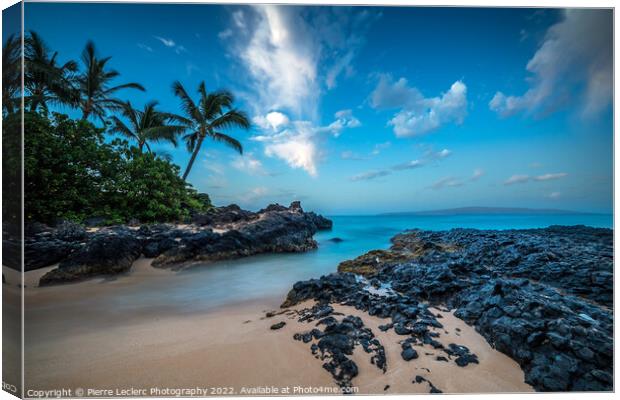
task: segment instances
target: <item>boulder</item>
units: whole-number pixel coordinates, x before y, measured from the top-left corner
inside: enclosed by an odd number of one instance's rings
[[[103,275],[113,275],[128,271],[135,260],[140,256],[141,250],[140,241],[130,234],[126,233],[107,233],[92,237],[85,246],[73,253],[65,260],[61,262],[57,268],[45,274],[40,280],[40,286],[46,286],[54,284],[80,281],[91,277]]]

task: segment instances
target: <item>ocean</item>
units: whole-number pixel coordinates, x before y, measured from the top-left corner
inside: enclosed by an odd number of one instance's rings
[[[175,277],[154,278],[139,284],[140,288],[113,299],[120,305],[129,303],[136,307],[178,306],[188,311],[204,311],[235,303],[262,299],[268,297],[284,297],[295,282],[335,272],[339,262],[356,257],[372,249],[387,249],[390,245],[390,238],[406,229],[445,230],[456,228],[495,229],[521,229],[546,227],[552,225],[583,225],[609,228],[613,227],[613,216],[605,214],[528,215],[522,214],[506,215],[491,214],[487,215],[432,215],[331,216],[334,229],[317,233],[314,238],[318,243],[318,249],[304,253],[288,254],[268,254],[196,266],[177,273]],[[343,240],[339,242],[332,241],[335,237]]]

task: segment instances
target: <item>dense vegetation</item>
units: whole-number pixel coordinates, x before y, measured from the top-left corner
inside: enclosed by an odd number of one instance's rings
[[[249,129],[250,125],[247,115],[233,107],[234,97],[227,91],[208,92],[203,81],[198,88],[199,99],[195,103],[179,81],[172,85],[173,92],[179,99],[183,115],[158,110],[156,101],[150,101],[140,109],[134,108],[131,102],[116,97],[119,92],[130,90],[146,90],[138,83],[114,83],[120,74],[109,67],[110,57],[99,57],[92,41],[85,45],[80,64],[74,61],[59,62],[57,53],[49,50],[39,35],[30,31],[24,39],[24,85],[23,90],[24,132],[25,220],[52,223],[65,219],[82,222],[95,219],[104,223],[181,221],[195,211],[203,211],[212,206],[206,193],[197,193],[186,180],[205,139],[220,141],[242,154],[242,143],[222,131],[232,128]],[[21,39],[9,36],[3,47],[3,149],[5,155],[13,154],[3,160],[5,178],[20,169],[21,81]],[[170,157],[152,151],[152,143],[163,142],[176,146],[179,138],[184,140],[191,155],[184,174],[180,177],[180,167],[170,162]],[[74,119],[58,112],[62,107],[81,111],[81,119]],[[11,196],[4,190],[4,201],[16,202],[19,196]],[[15,183],[20,174],[14,173],[10,180]],[[14,184],[10,192],[18,192]]]

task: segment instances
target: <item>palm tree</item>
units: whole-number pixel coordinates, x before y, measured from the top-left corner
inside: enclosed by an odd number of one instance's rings
[[[199,99],[198,104],[194,103],[181,83],[177,81],[173,83],[173,92],[181,101],[181,106],[187,117],[175,116],[175,120],[182,124],[190,132],[183,137],[186,143],[188,151],[192,153],[186,169],[183,175],[183,180],[187,179],[205,138],[211,139],[228,145],[241,154],[243,150],[241,143],[232,137],[220,132],[228,128],[238,127],[246,129],[250,129],[250,122],[246,114],[232,107],[234,100],[233,95],[226,91],[207,93],[204,81],[198,86]]]
[[[153,101],[146,104],[142,110],[134,109],[129,101],[123,104],[121,114],[129,122],[129,126],[116,116],[111,117],[112,124],[109,130],[112,133],[117,133],[136,141],[141,153],[145,145],[148,152],[152,153],[149,142],[156,142],[165,141],[171,143],[176,147],[177,143],[176,136],[186,129],[185,126],[168,125],[168,122],[173,119],[173,115],[156,110],[157,102]]]
[[[21,99],[21,36],[10,35],[7,39],[3,46],[2,57],[2,94],[3,112],[10,114],[20,107]]]
[[[110,69],[106,69],[106,65],[111,57],[97,58],[94,42],[88,41],[82,54],[82,60],[85,70],[77,79],[80,93],[79,107],[82,111],[82,120],[87,120],[90,116],[94,116],[106,123],[104,119],[108,110],[117,110],[122,109],[124,103],[120,100],[112,97],[117,91],[128,88],[144,91],[144,87],[137,83],[128,83],[115,86],[110,86],[111,81],[120,75],[117,71]]]
[[[57,52],[51,53],[42,39],[36,32],[30,31],[25,41],[24,59],[25,65],[25,75],[24,79],[26,95],[25,100],[30,106],[30,111],[35,111],[40,105],[44,111],[48,111],[48,103],[65,104],[72,106],[77,106],[79,95],[73,83],[73,73],[77,71],[77,62],[69,61],[62,65],[57,65]]]

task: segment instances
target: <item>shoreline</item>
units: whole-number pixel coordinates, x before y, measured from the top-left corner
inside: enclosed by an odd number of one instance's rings
[[[592,357],[589,352],[605,351],[607,326],[606,285],[588,289],[583,300],[576,299],[572,288],[579,275],[553,282],[571,292],[562,294],[548,284],[548,278],[534,281],[491,275],[487,268],[444,262],[455,254],[496,259],[487,246],[482,253],[470,238],[513,246],[520,234],[532,245],[537,244],[534,234],[555,242],[542,246],[546,257],[579,257],[580,252],[564,252],[566,242],[561,235],[577,235],[575,245],[598,248],[596,255],[605,260],[608,232],[584,227],[553,227],[544,230],[499,232],[456,230],[447,232],[411,231],[395,236],[390,249],[367,253],[346,264],[346,268],[354,272],[357,267],[366,278],[353,279],[351,274],[335,274],[297,283],[289,294],[264,295],[241,301],[212,304],[190,291],[200,290],[204,278],[189,272],[155,268],[151,259],[142,257],[132,264],[127,272],[111,277],[97,277],[71,284],[40,287],[29,287],[53,267],[26,272],[26,362],[31,370],[26,375],[38,377],[30,385],[39,389],[70,382],[83,387],[78,378],[93,386],[109,383],[126,387],[136,382],[144,386],[156,385],[183,370],[184,376],[170,384],[197,386],[206,375],[218,377],[212,385],[261,386],[261,381],[273,385],[350,385],[367,394],[433,392],[461,393],[484,392],[523,392],[541,388],[530,386],[532,369],[504,344],[514,340],[530,339],[532,329],[537,329],[528,310],[533,306],[548,319],[551,311],[565,313],[569,327],[555,323],[547,326],[578,332],[584,324],[601,323],[595,343],[560,351],[559,336],[552,331],[526,350],[541,351],[543,357],[565,356]],[[303,309],[316,299],[323,308],[327,304],[332,310],[319,318],[345,324],[342,314],[361,319],[362,326],[353,331],[353,338],[368,328],[384,347],[388,368],[384,375],[357,343],[349,358],[356,370],[351,379],[341,380],[315,357],[320,336],[301,341],[293,340],[294,334],[305,334],[314,326],[303,322]],[[507,338],[491,326],[505,311],[515,320],[503,320],[501,328],[526,327],[525,336],[516,330]],[[452,345],[465,348],[476,360],[459,364],[460,353],[451,353]],[[418,355],[411,363],[401,354],[411,342]],[[173,286],[183,298],[179,299],[153,289]],[[596,380],[608,379],[604,374],[605,362],[597,359]],[[300,383],[292,372],[300,361],[303,366],[305,381]],[[276,363],[277,379],[262,374]],[[278,312],[286,296],[287,307],[296,313]],[[606,278],[603,267],[584,266],[597,269],[602,283]],[[470,243],[472,252],[449,243]],[[407,282],[407,274],[418,277],[413,288]],[[480,313],[490,309],[494,316],[480,320]],[[74,365],[76,369],[64,370],[58,363]],[[424,333],[414,333],[417,324],[423,324]],[[429,303],[422,299],[426,296],[440,296]],[[454,295],[460,292],[466,294],[454,303]],[[493,268],[514,268],[508,263]],[[265,318],[268,311],[277,314],[272,318]],[[277,322],[285,323],[283,327],[271,328]],[[85,377],[81,371],[97,371]],[[159,378],[155,379],[148,374],[154,370]],[[16,287],[8,275],[7,285]],[[188,282],[199,283],[191,288],[186,287]],[[153,367],[137,372],[145,364]],[[494,235],[508,235],[508,241]],[[524,297],[526,306],[519,305]]]
[[[278,311],[282,298],[270,297],[232,304],[204,312],[178,313],[173,309],[138,317],[127,315],[111,318],[91,312],[73,323],[53,324],[53,320],[65,316],[51,313],[41,300],[31,304],[26,333],[26,376],[38,378],[26,383],[26,389],[41,390],[62,387],[74,387],[106,389],[132,387],[137,388],[233,387],[236,394],[242,395],[241,390],[245,387],[251,393],[261,387],[338,388],[330,374],[322,368],[322,362],[312,356],[308,345],[293,339],[293,335],[311,328],[309,324],[297,322],[295,317],[281,314],[268,318],[264,315],[270,311]],[[444,392],[521,392],[533,390],[523,380],[523,373],[514,361],[491,348],[481,336],[463,322],[444,313],[449,321],[445,329],[454,332],[457,325],[461,330],[459,340],[468,344],[480,355],[480,364],[463,368],[424,357],[409,364],[400,357],[399,337],[392,332],[381,332],[377,327],[387,320],[369,316],[351,307],[334,305],[335,309],[349,315],[359,315],[386,345],[388,372],[384,375],[368,362],[367,356],[358,346],[352,356],[360,369],[360,375],[352,381],[361,394],[406,393],[428,393],[428,386],[411,382],[415,375],[423,375]],[[93,289],[93,282],[86,281],[69,286],[85,294]],[[133,279],[144,278],[146,260],[139,266]],[[281,330],[271,330],[270,326],[281,321],[287,322]],[[116,282],[104,282],[103,291],[108,293]],[[291,309],[308,307],[312,302],[307,302]],[[75,313],[83,306],[78,305],[70,313]],[[493,371],[504,371],[494,378]],[[53,296],[60,296],[60,291],[54,291]],[[429,368],[431,372],[421,371],[420,368]]]

